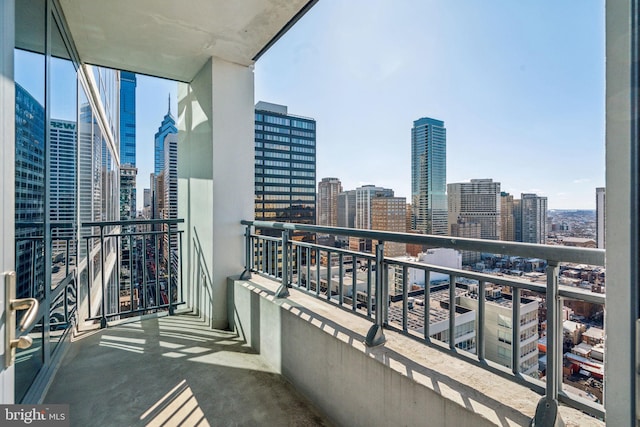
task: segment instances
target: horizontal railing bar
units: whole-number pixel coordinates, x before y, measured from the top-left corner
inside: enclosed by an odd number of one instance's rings
[[[604,305],[606,299],[605,294],[595,293],[591,291],[583,289],[569,287],[565,285],[559,285],[558,293],[561,297],[566,298],[588,302],[597,304]]]
[[[264,235],[258,234],[252,234],[251,237],[265,240],[266,241],[276,241],[280,242],[282,240],[281,237],[277,237]]]
[[[604,257],[605,251],[601,249],[580,248],[491,240],[475,239],[407,233],[380,231],[290,223],[242,220],[241,224],[257,227],[283,230],[285,229],[298,231],[365,238],[375,240],[428,245],[428,246],[450,248],[460,250],[498,254],[516,254],[521,257],[528,258],[535,258],[590,265],[604,265]]]
[[[135,236],[165,235],[167,235],[167,231],[149,231],[147,232],[133,232],[129,233],[109,234],[105,234],[104,236],[96,235],[82,236],[81,239],[100,239],[101,237],[108,238],[122,237]],[[183,234],[185,230],[178,230],[170,232],[172,235]]]
[[[407,266],[418,269],[431,271],[446,274],[452,274],[458,277],[463,277],[474,280],[489,282],[498,285],[510,286],[528,290],[535,292],[545,292],[546,288],[546,284],[539,284],[521,280],[505,278],[505,276],[494,276],[489,274],[474,272],[466,270],[444,267],[409,261],[398,260],[390,258],[385,258],[385,263],[394,265]]]
[[[116,221],[109,221],[87,222],[83,222],[80,226],[84,227],[116,226],[140,225],[153,224],[173,224],[184,223],[184,219],[180,218],[175,219],[152,219],[138,220]]]
[[[353,250],[334,247],[323,245],[315,244],[307,242],[292,241],[292,244],[298,245],[304,247],[314,248],[318,248],[325,251],[329,251],[340,254],[349,255],[355,256],[359,258],[375,260],[375,255],[367,253],[354,251]]]

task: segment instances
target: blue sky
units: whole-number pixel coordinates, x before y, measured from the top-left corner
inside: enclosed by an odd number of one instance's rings
[[[171,96],[171,111],[177,123],[177,82],[141,75],[137,75],[136,102],[136,160],[138,171],[137,182],[137,208],[142,210],[143,202],[143,189],[150,187],[150,175],[154,170],[154,136],[161,124],[164,117],[167,113],[168,107],[168,97]]]
[[[595,187],[604,186],[604,1],[466,0],[321,0],[255,64],[255,99],[288,105],[290,113],[317,119],[317,179],[330,176],[340,177],[346,190],[368,183],[395,189],[396,195],[410,197],[410,130],[415,119],[428,116],[444,121],[447,129],[447,182],[460,182],[475,178],[491,178],[501,183],[502,190],[518,196],[525,191],[547,196],[550,209],[574,208],[591,209],[595,208]],[[153,137],[167,111],[167,97],[170,93],[175,115],[177,83],[138,75],[137,102],[138,205],[142,206],[142,189],[149,186],[149,175],[153,169]],[[16,61],[16,75],[38,99],[43,97],[43,60],[23,53]],[[58,111],[55,92],[53,96],[54,118],[72,118],[75,112]],[[73,71],[60,68],[58,79],[68,75],[73,90]]]
[[[503,190],[519,196],[521,192],[534,192],[548,197],[549,208],[595,208],[595,187],[604,185],[604,1],[502,1],[462,0],[440,1],[322,0],[257,62],[255,69],[256,99],[289,105],[289,112],[317,119],[317,179],[331,175],[341,179],[346,190],[367,183],[393,188],[398,196],[410,196],[410,131],[413,121],[424,116],[444,120],[447,128],[447,182],[460,182],[475,178],[494,178]]]

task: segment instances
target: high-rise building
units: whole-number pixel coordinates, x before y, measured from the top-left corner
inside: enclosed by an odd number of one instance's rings
[[[495,182],[491,179],[473,179],[469,182],[447,184],[448,200],[448,210],[449,232],[451,233],[453,225],[458,224],[460,220],[465,223],[476,223],[481,225],[481,238],[495,240],[499,239],[501,234],[500,207],[500,182]]]
[[[505,192],[501,192],[500,197],[500,206],[501,236],[500,240],[509,241],[515,241],[515,228],[514,205],[514,200],[513,196]]]
[[[337,208],[338,212],[337,225],[338,227],[351,228],[355,227],[356,196],[356,190],[348,190],[339,194],[337,200]]]
[[[423,233],[437,235],[448,235],[448,229],[446,186],[446,131],[443,121],[427,118],[422,118],[415,121],[412,130],[411,161],[412,191],[412,204],[413,214],[412,223],[413,229]]]
[[[372,185],[366,185],[356,188],[355,193],[355,216],[354,223],[355,228],[364,229],[373,229],[373,200],[377,198],[394,198],[394,190]],[[366,252],[370,252],[374,250],[373,242],[369,239],[349,237],[349,246],[351,250]],[[378,220],[378,225],[382,224],[382,220]]]
[[[546,243],[547,205],[547,197],[540,197],[535,194],[527,194],[523,193],[521,196],[521,230],[522,242],[544,244]]]
[[[121,164],[125,164],[136,165],[136,91],[137,79],[135,73],[124,71],[120,71],[120,109],[119,113],[120,125],[120,160]]]
[[[149,188],[145,188],[143,191],[143,208],[146,208],[151,206],[151,189]]]
[[[161,174],[164,168],[164,160],[165,156],[164,145],[165,139],[167,135],[177,133],[177,129],[175,125],[175,120],[171,113],[171,104],[169,98],[168,111],[163,120],[154,138],[155,142],[154,157],[154,172],[156,175]]]
[[[355,228],[356,193],[355,190],[349,190],[340,193],[337,198],[337,226],[345,228]],[[347,244],[349,240],[347,236],[336,236],[336,239],[343,244]]]
[[[136,167],[130,164],[121,164],[120,169],[120,220],[132,220],[136,218],[135,204],[134,197],[135,199],[135,194],[137,171]]]
[[[606,236],[605,232],[606,220],[606,212],[605,208],[606,194],[604,187],[597,187],[596,190],[596,238],[597,248],[604,249],[606,246]]]
[[[384,188],[373,185],[365,185],[355,189],[356,199],[355,224],[355,228],[366,229],[372,229],[372,218],[371,213],[372,199],[376,197],[393,197],[395,192],[391,189]]]
[[[316,124],[314,119],[297,116],[289,114],[286,106],[261,101],[255,105],[255,219],[260,220],[290,222],[314,225],[316,217]],[[310,241],[314,240],[313,234],[295,232],[292,239]]]
[[[373,197],[371,200],[371,229],[376,230],[396,232],[406,232],[406,197],[382,197]],[[402,256],[406,255],[406,244],[397,242],[386,242],[384,248],[384,254],[391,257]]]
[[[136,89],[137,81],[136,74],[125,71],[120,71],[120,103],[119,114],[120,148],[119,146],[120,156],[121,171],[120,182],[121,204],[120,211],[121,213],[120,220],[136,219],[136,187],[135,185],[137,172],[136,165]],[[128,206],[121,205],[126,202]],[[126,191],[129,194],[122,194]]]
[[[165,155],[163,175],[163,190],[164,196],[163,219],[178,219],[178,175],[177,170],[178,148],[178,137],[177,133],[167,134],[164,143]],[[167,234],[163,235],[164,244],[163,251],[165,259],[170,261],[177,272],[178,252],[178,227],[176,223],[172,225],[164,225],[164,233],[170,232],[171,236],[170,242]]]
[[[513,207],[514,229],[514,241],[522,242],[522,206],[521,199],[513,199]]]
[[[66,239],[72,239],[74,235],[74,228],[65,226],[59,227],[54,223],[74,224],[76,217],[76,157],[77,145],[76,141],[77,135],[75,122],[71,121],[51,119],[49,129],[50,151],[50,182],[48,186],[50,199],[50,219],[54,225],[51,230],[52,236],[52,245],[54,253],[58,251],[66,251]],[[69,248],[73,251],[73,244]]]
[[[337,178],[323,178],[318,184],[318,197],[317,201],[318,217],[318,225],[331,226],[337,226],[338,222],[338,196],[342,191],[342,186],[340,180]]]
[[[44,297],[44,264],[37,259],[43,249],[34,238],[45,234],[43,225],[44,217],[44,205],[45,188],[44,183],[45,165],[44,160],[45,138],[45,120],[44,107],[26,90],[20,85],[15,83],[15,117],[16,121],[15,132],[15,219],[16,269],[17,275],[16,292],[17,298],[33,297],[40,298]]]
[[[169,98],[168,110],[155,136],[155,158],[154,173],[151,179],[153,214],[153,218],[160,219],[164,219],[169,218],[169,212],[173,209],[169,206],[169,202],[166,198],[166,178],[175,173],[177,178],[177,147],[174,147],[175,153],[166,145],[177,143],[177,129],[175,126],[175,121],[171,113],[170,99]],[[175,157],[175,164],[166,164],[167,159]],[[175,216],[177,219],[177,197],[174,204],[175,210]],[[166,170],[174,167],[175,171]],[[156,227],[157,231],[161,228]]]

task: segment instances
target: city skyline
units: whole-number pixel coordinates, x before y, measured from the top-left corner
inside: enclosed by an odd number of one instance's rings
[[[503,184],[502,190],[511,194],[534,193],[548,197],[549,209],[595,209],[594,188],[604,187],[604,5],[595,3],[502,5],[473,1],[464,4],[369,2],[365,8],[360,2],[340,3],[325,0],[314,7],[302,20],[304,24],[293,27],[255,65],[255,100],[264,99],[287,105],[302,115],[314,117],[322,129],[318,136],[318,177],[340,175],[345,189],[372,184],[393,188],[399,196],[410,198],[410,127],[417,117],[438,117],[448,125],[447,183],[490,178]],[[142,206],[142,194],[154,165],[148,163],[158,120],[164,117],[168,93],[177,118],[177,83],[138,74],[136,120],[138,176],[137,206]],[[19,74],[24,75],[23,86],[40,101],[42,80],[37,65],[24,60],[15,63]],[[73,120],[74,112],[64,109],[64,94],[76,91],[73,80],[68,90],[56,91],[51,100],[56,119]],[[429,28],[421,24],[421,18],[436,13],[442,18]],[[437,40],[450,41],[446,52]],[[464,34],[456,31],[458,24],[468,27]],[[370,126],[352,126],[357,122],[368,122]],[[53,68],[67,65],[54,62]],[[414,54],[424,48],[425,55]],[[539,161],[529,161],[534,154]],[[381,27],[389,30],[378,34]]]
[[[473,178],[491,178],[503,184],[502,190],[512,194],[533,193],[548,197],[549,209],[595,209],[594,188],[604,186],[604,5],[600,3],[526,3],[508,4],[488,2],[347,2],[320,2],[255,64],[255,97],[289,105],[291,109],[318,121],[318,177],[340,176],[345,189],[371,184],[394,188],[398,196],[410,197],[410,131],[412,121],[419,117],[436,117],[447,124],[447,183],[468,182]],[[424,26],[424,16],[438,16],[438,20]]]

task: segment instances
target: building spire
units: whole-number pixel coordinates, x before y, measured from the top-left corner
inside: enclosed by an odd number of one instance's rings
[[[171,112],[171,107],[170,94],[169,92],[168,99],[168,113],[170,116]]]

